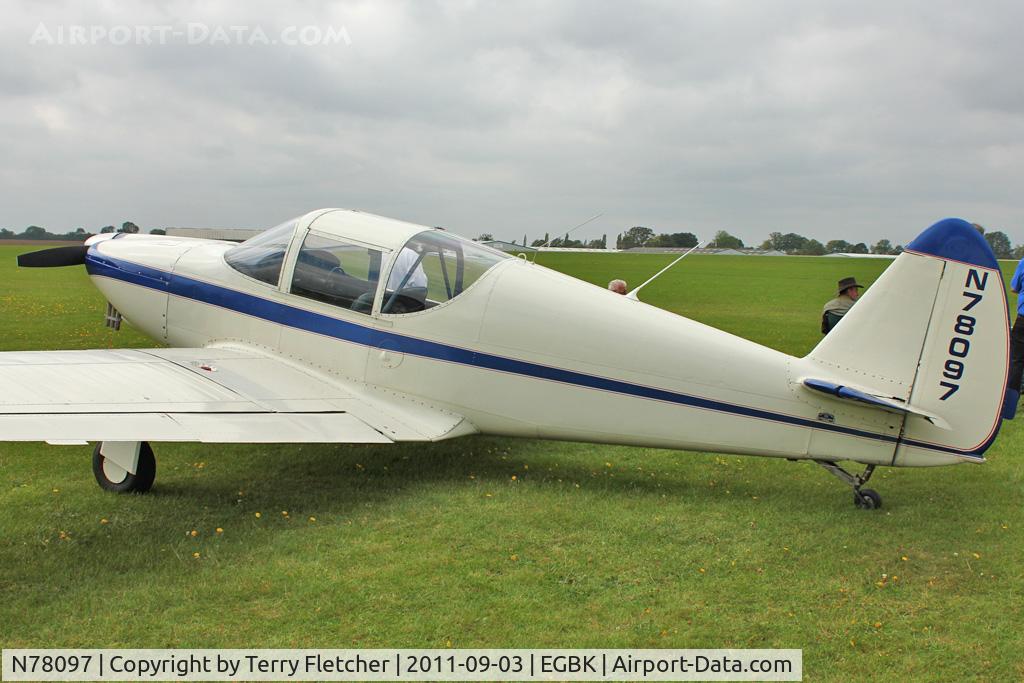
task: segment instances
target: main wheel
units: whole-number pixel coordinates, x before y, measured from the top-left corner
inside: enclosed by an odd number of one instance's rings
[[[100,451],[101,444],[97,444],[93,453],[93,472],[99,486],[105,490],[120,493],[144,493],[150,490],[155,480],[156,470],[155,456],[148,442],[142,442],[140,449],[136,474],[131,474],[109,459],[104,457]]]
[[[880,496],[874,489],[862,489],[854,492],[854,502],[857,507],[861,509],[877,509],[882,507],[882,501]]]

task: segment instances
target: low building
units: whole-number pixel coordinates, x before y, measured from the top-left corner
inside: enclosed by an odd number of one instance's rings
[[[174,236],[237,242],[242,242],[264,231],[264,228],[255,229],[249,228],[206,228],[184,227],[169,227],[165,229],[168,236]]]
[[[506,253],[515,254],[531,254],[537,252],[537,248],[499,240],[486,240],[479,243]]]
[[[694,249],[692,253],[702,255],[757,256],[786,256],[785,252],[774,250],[750,249],[746,248],[740,249],[726,248],[704,247],[705,248]],[[631,253],[661,254],[686,253],[692,249],[689,247],[636,247],[624,251]]]
[[[828,257],[851,258],[871,258],[892,259],[896,258],[896,255],[889,255],[865,253],[831,253],[824,256]]]

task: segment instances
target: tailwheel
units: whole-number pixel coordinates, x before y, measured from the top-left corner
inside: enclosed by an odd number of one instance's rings
[[[853,488],[855,506],[859,509],[879,509],[882,505],[881,496],[872,489],[862,488],[869,480],[875,469],[875,465],[867,465],[863,473],[858,475],[848,472],[833,461],[815,460],[818,464],[845,483]]]
[[[874,489],[860,489],[854,491],[854,503],[857,508],[864,509],[876,509],[881,508],[882,504],[881,496]]]
[[[116,444],[118,449],[129,449],[129,455],[137,444],[138,450],[134,474],[111,458],[103,455],[104,443],[97,444],[93,453],[93,472],[97,482],[102,489],[119,493],[144,493],[150,490],[154,482],[156,473],[156,465],[154,453],[148,442],[140,442],[136,444]],[[107,444],[107,448],[115,447],[114,444]]]

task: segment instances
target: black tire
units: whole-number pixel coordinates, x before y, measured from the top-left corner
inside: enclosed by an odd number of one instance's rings
[[[126,473],[120,481],[112,481],[104,467],[106,459],[100,452],[101,444],[97,443],[93,453],[93,473],[98,484],[103,490],[119,493],[144,493],[150,490],[155,480],[156,472],[156,465],[154,453],[148,442],[142,442],[140,450],[137,470],[136,474]]]
[[[878,509],[882,507],[882,500],[879,494],[874,489],[861,489],[859,492],[855,491],[854,496],[854,502],[856,507],[860,509]]]

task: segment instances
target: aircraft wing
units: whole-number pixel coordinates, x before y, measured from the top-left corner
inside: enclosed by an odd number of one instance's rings
[[[215,443],[387,443],[395,441],[435,441],[476,431],[461,416],[364,385],[321,374],[281,358],[247,348],[226,348],[12,352],[0,353],[0,441],[46,441],[52,443],[79,443],[87,441],[192,441]]]

